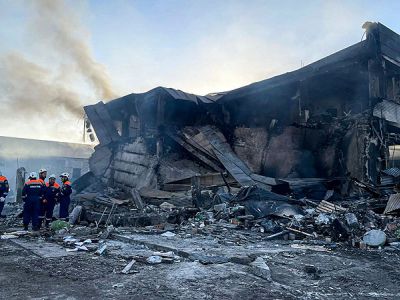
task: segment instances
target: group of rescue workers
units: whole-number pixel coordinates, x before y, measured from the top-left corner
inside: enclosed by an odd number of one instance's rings
[[[60,178],[62,183],[61,187],[56,181],[56,176],[53,174],[48,177],[48,182],[46,182],[47,174],[47,169],[39,169],[39,175],[35,172],[31,172],[29,175],[28,180],[24,185],[22,192],[22,198],[24,202],[23,211],[23,225],[25,230],[28,230],[29,223],[32,223],[32,230],[35,231],[39,230],[44,224],[47,229],[53,218],[53,212],[56,204],[59,203],[60,207],[59,214],[59,220],[67,220],[69,214],[70,196],[72,192],[72,189],[68,173],[61,173]],[[7,178],[0,173],[0,215],[9,191],[9,186]]]

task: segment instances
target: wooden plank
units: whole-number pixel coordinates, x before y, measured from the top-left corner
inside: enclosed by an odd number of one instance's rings
[[[144,204],[141,197],[139,192],[136,188],[132,188],[131,191],[132,198],[133,202],[138,209],[139,211],[143,211],[144,207]]]

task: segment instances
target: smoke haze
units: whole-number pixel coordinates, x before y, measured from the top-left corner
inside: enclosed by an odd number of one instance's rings
[[[88,44],[88,36],[84,35],[85,31],[76,15],[65,5],[64,1],[54,0],[36,0],[29,2],[27,9],[29,17],[28,28],[27,46],[32,49],[32,53],[40,53],[33,59],[19,52],[13,51],[1,55],[0,60],[0,111],[3,123],[13,124],[17,129],[16,135],[13,129],[12,135],[34,138],[51,139],[67,141],[81,141],[83,125],[79,125],[84,116],[83,105],[94,100],[109,100],[116,97],[105,68],[94,59]],[[6,131],[3,135],[11,135]],[[29,132],[28,137],[24,132]],[[47,62],[51,59],[52,63]]]
[[[0,135],[78,142],[82,140],[82,106],[134,92],[143,92],[158,86],[172,87],[196,94],[225,91],[296,69],[324,57],[359,41],[364,31],[361,26],[366,20],[382,22],[396,32],[400,32],[400,26],[395,13],[400,10],[400,2],[387,0],[383,6],[380,1],[366,0],[341,1],[333,0],[299,1],[239,0],[220,1],[210,0],[156,0],[115,0],[111,1],[77,0],[0,0],[0,114],[1,120]]]

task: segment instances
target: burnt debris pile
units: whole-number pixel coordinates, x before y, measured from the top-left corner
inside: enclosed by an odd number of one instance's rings
[[[400,207],[399,185],[400,175],[397,149],[400,137],[400,36],[381,24],[368,22],[363,25],[367,33],[364,40],[300,69],[227,92],[200,96],[169,88],[159,87],[144,93],[131,94],[106,103],[101,102],[85,107],[87,132],[99,141],[89,162],[91,171],[74,182],[77,215],[73,222],[94,226],[131,226],[170,231],[179,230],[197,230],[207,232],[206,227],[216,224],[258,232],[266,239],[294,239],[315,240],[326,243],[342,242],[359,247],[391,245],[395,247],[400,237],[400,218],[396,218]]]

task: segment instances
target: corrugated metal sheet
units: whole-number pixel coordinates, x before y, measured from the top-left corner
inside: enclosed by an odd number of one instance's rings
[[[219,93],[209,94],[205,96],[201,96],[189,93],[184,92],[180,90],[169,88],[162,88],[166,91],[175,99],[178,100],[186,100],[194,102],[198,104],[200,102],[207,103],[211,103],[215,102],[225,94],[223,93]]]
[[[387,214],[395,211],[400,209],[400,193],[396,193],[398,194],[392,194],[389,199],[387,205],[385,209],[384,214]]]
[[[390,176],[395,177],[400,177],[400,169],[398,168],[388,168],[390,169],[383,170],[382,173],[383,173]]]
[[[325,213],[342,212],[346,212],[347,210],[347,209],[337,205],[334,205],[333,203],[323,200],[322,200],[316,209],[316,212],[321,213]]]
[[[384,100],[383,101],[377,104],[374,108],[373,115],[376,117],[387,120],[388,121],[393,123],[397,123],[397,126],[400,126],[400,105],[392,101]]]
[[[394,180],[392,176],[384,176],[382,177],[381,178],[381,184],[382,186],[394,184]]]

